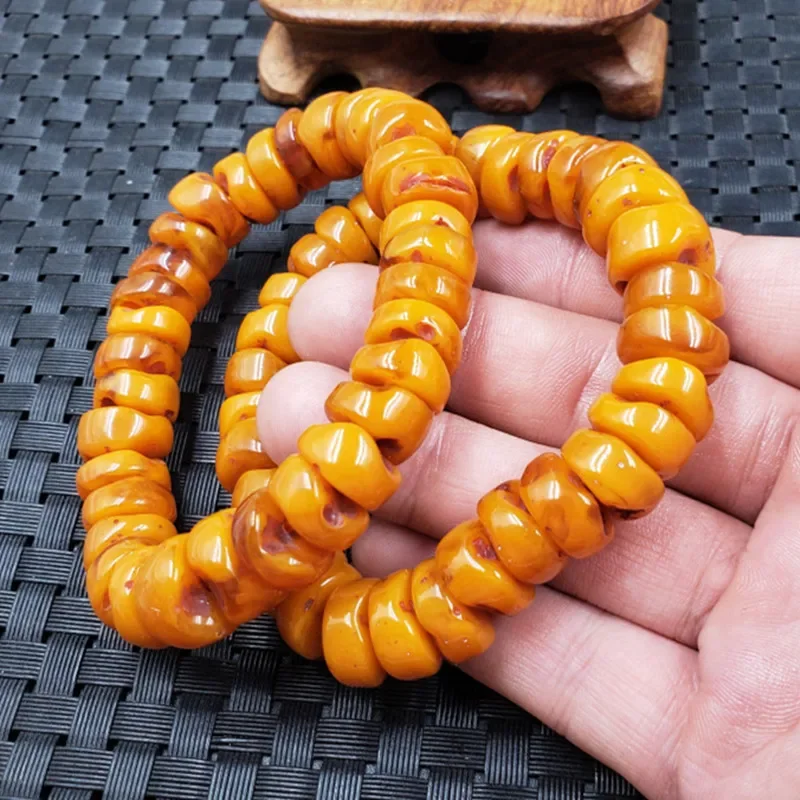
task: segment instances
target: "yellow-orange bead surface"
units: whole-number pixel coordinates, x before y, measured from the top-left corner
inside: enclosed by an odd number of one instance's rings
[[[144,478],[159,484],[167,490],[171,490],[171,480],[167,466],[163,461],[146,457],[140,453],[130,449],[106,453],[91,459],[80,467],[76,476],[76,485],[79,496],[84,499],[92,492],[110,483],[121,480],[134,477]]]
[[[126,308],[118,306],[112,309],[107,321],[107,335],[112,336],[118,334],[139,334],[149,336],[171,346],[181,357],[185,355],[189,346],[191,334],[190,325],[179,312],[169,306],[152,306],[140,308]]]
[[[274,303],[258,309],[247,314],[241,324],[236,339],[236,350],[242,350],[252,348],[259,348],[268,350],[286,363],[293,363],[300,360],[291,343],[288,330],[288,323],[289,307],[279,303]]]
[[[163,416],[172,422],[177,418],[180,402],[180,391],[175,379],[167,375],[151,375],[131,369],[120,369],[104,376],[97,381],[93,395],[93,402],[95,407],[119,405],[133,408],[146,414]]]
[[[207,280],[213,280],[225,264],[228,256],[228,247],[210,228],[188,219],[184,215],[172,212],[165,212],[155,219],[149,230],[149,237],[154,244],[164,245],[176,250],[186,250],[190,255],[192,262],[202,269]]]
[[[234,153],[215,163],[213,170],[213,178],[243,217],[261,224],[268,224],[277,218],[279,210],[259,183],[244,154]]]
[[[87,412],[82,416],[78,426],[77,439],[78,450],[83,459],[90,459],[110,452],[122,450],[134,450],[147,457],[158,459],[166,457],[172,448],[173,440],[173,431],[171,423],[165,417],[147,415],[133,409],[117,406],[94,409]]]
[[[624,316],[628,317],[643,308],[667,305],[677,305],[690,306],[707,319],[714,320],[723,315],[725,308],[722,287],[714,276],[686,264],[668,263],[640,271],[628,282],[624,296]]]
[[[287,364],[276,355],[263,348],[247,348],[234,353],[230,359],[226,368],[224,383],[225,395],[229,397],[238,394],[260,391],[273,376]]]

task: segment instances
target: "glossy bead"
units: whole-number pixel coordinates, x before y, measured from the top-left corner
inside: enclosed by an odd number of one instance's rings
[[[174,349],[169,345],[150,336],[139,334],[115,334],[105,339],[98,349],[94,360],[93,371],[96,378],[101,378],[122,369],[129,369],[152,375],[165,375],[175,380],[180,379],[181,369],[181,358]]]
[[[353,214],[346,208],[339,206],[331,206],[321,213],[315,223],[315,232],[325,241],[344,254],[347,260],[358,263],[377,263],[377,255],[367,235],[361,227]]]
[[[211,297],[211,289],[203,270],[193,264],[188,251],[180,251],[161,245],[153,245],[141,253],[131,265],[128,271],[129,276],[147,272],[155,272],[168,275],[187,291],[193,299],[198,310],[205,306]]]
[[[614,435],[632,447],[662,478],[667,479],[676,475],[691,455],[695,445],[695,440],[691,433],[675,415],[652,403],[626,401],[610,393],[603,393],[590,407],[588,415],[593,428],[598,431]]]
[[[270,481],[270,494],[281,509],[291,527],[310,543],[324,550],[334,551],[348,549],[361,534],[365,532],[369,523],[368,512],[336,490],[322,475],[319,469],[302,456],[294,453],[283,460]]]
[[[171,490],[171,481],[168,468],[163,461],[151,459],[133,450],[119,450],[93,458],[78,469],[76,476],[76,487],[79,495],[82,500],[96,490],[111,483],[133,477],[143,478],[156,483],[168,490]]]
[[[574,433],[565,443],[562,448],[563,459],[600,503],[610,508],[618,510],[624,518],[638,517],[647,513],[657,505],[664,493],[664,484],[656,472],[628,445],[616,436],[586,429],[582,429]]]
[[[224,385],[226,397],[230,397],[237,394],[247,393],[261,390],[277,371],[287,365],[273,353],[262,348],[248,348],[234,353],[228,363],[225,374]]]
[[[447,313],[454,321],[459,328],[464,328],[469,318],[471,306],[471,294],[469,285],[451,272],[443,268],[419,262],[399,262],[381,271],[376,289],[374,303],[375,308],[392,300],[405,299],[425,300],[432,303]]]
[[[268,488],[276,472],[276,468],[263,468],[250,470],[242,474],[237,481],[232,494],[231,507],[236,509],[250,495],[259,490]]]
[[[278,629],[283,639],[292,650],[307,659],[314,660],[322,657],[322,625],[326,603],[331,593],[336,589],[360,579],[360,573],[348,563],[343,553],[337,552],[328,570],[312,584],[289,594],[277,607],[274,614]]]
[[[415,228],[423,223],[447,228],[467,238],[472,239],[471,225],[463,215],[452,206],[440,201],[430,200],[421,200],[402,205],[394,209],[384,220],[380,233],[380,252],[382,253],[390,241],[401,232],[409,228]]]
[[[444,153],[452,153],[452,133],[446,121],[436,109],[428,104],[414,98],[405,98],[380,106],[371,120],[368,150],[371,154],[384,146],[400,139],[413,136],[420,136],[436,143]]]
[[[258,404],[261,394],[259,390],[229,396],[221,405],[218,417],[218,426],[220,438],[224,438],[233,426],[239,422],[256,416]]]
[[[403,568],[374,585],[369,593],[369,629],[375,654],[381,665],[388,674],[400,680],[414,680],[430,676],[436,673],[440,667],[442,658],[434,640],[421,625],[413,611],[411,585],[411,570]]]
[[[273,128],[267,128],[252,136],[246,145],[246,158],[254,176],[269,198],[278,209],[287,210],[295,207],[302,201],[303,193],[279,153],[275,141],[275,132]]]
[[[669,202],[688,202],[688,198],[678,183],[664,171],[655,166],[633,165],[617,171],[598,186],[586,203],[580,219],[583,235],[586,242],[595,252],[602,256],[606,256],[608,235],[613,224],[619,216],[634,207],[653,206]]]
[[[150,375],[135,370],[121,369],[99,379],[95,386],[93,396],[93,406],[98,407],[119,405],[135,409],[146,414],[163,416],[172,422],[177,418],[180,402],[180,391],[177,383],[172,377],[165,375]]]
[[[159,340],[171,346],[181,357],[185,355],[190,344],[191,328],[185,318],[174,309],[167,306],[153,306],[134,309],[117,306],[112,309],[107,321],[107,333],[109,337],[118,334],[143,334]]]
[[[436,549],[435,562],[444,584],[457,601],[468,606],[490,609],[511,616],[521,611],[534,599],[535,587],[525,585],[515,579],[499,560],[486,531],[478,520],[471,520],[463,523],[452,529],[440,541]]]
[[[354,216],[358,223],[365,233],[373,247],[377,250],[380,242],[381,228],[383,223],[380,217],[377,216],[370,206],[365,194],[362,192],[353,197],[349,202],[347,207]]]
[[[208,281],[214,280],[225,264],[228,256],[228,249],[224,242],[209,228],[174,212],[164,212],[149,227],[149,239],[155,244],[165,245],[175,250],[187,251],[193,264],[200,268]]]
[[[406,389],[421,398],[436,413],[442,412],[450,395],[451,379],[445,363],[434,347],[429,343],[420,339],[402,339],[384,344],[368,345],[359,349],[351,361],[350,369],[353,380],[376,386],[396,386]]]
[[[291,108],[284,112],[279,119],[275,127],[275,144],[278,152],[289,171],[300,186],[307,190],[316,190],[328,184],[329,180],[316,164],[305,146],[299,139],[298,128],[304,113],[298,108]]]
[[[596,499],[559,454],[545,453],[530,462],[524,471],[519,484],[520,497],[533,519],[555,546],[572,558],[585,558],[595,554],[612,540],[614,533],[613,522],[609,515],[604,514]]]
[[[640,271],[628,282],[624,296],[624,316],[628,317],[643,308],[667,305],[682,305],[692,307],[700,314],[710,320],[716,319],[723,315],[725,310],[723,288],[714,276],[685,264],[675,263],[666,263]]]
[[[288,272],[272,274],[264,284],[259,294],[258,303],[260,307],[265,307],[274,303],[280,303],[288,307],[307,279],[299,274]]]
[[[169,193],[168,200],[172,206],[190,220],[205,225],[216,233],[227,247],[231,247],[239,243],[249,232],[249,224],[210,174],[204,173],[192,173],[178,182]]]
[[[375,310],[365,333],[365,344],[387,343],[404,338],[418,338],[431,344],[439,354],[446,365],[449,372],[453,374],[460,363],[462,347],[462,343],[460,331],[454,320],[445,312],[433,304],[422,300],[403,299],[391,301],[382,305]]]
[[[566,562],[566,556],[528,513],[519,493],[519,481],[509,481],[483,496],[478,503],[478,517],[486,530],[493,548],[502,563],[517,580],[529,584],[538,584],[550,581],[560,572]]]
[[[322,646],[326,665],[336,680],[347,686],[366,688],[375,688],[385,680],[386,674],[375,653],[369,630],[369,594],[378,581],[372,578],[363,578],[336,588],[329,597],[324,610],[322,626]]]
[[[393,464],[399,464],[406,460],[417,450],[424,439],[434,414],[424,401],[409,391],[398,387],[381,388],[346,380],[338,385],[331,393],[326,401],[325,408],[328,419],[334,422],[353,422],[363,428],[375,441],[384,457]]]
[[[279,211],[257,180],[243,153],[232,153],[215,164],[213,168],[213,178],[243,217],[261,224],[268,224],[278,217]]]
[[[222,486],[228,491],[232,491],[241,475],[250,470],[270,468],[276,466],[274,462],[265,451],[258,434],[256,419],[250,418],[235,423],[221,440],[216,457],[216,474]]]
[[[300,360],[289,339],[288,326],[289,306],[276,303],[248,313],[242,322],[238,332],[235,345],[237,350],[256,348],[266,349],[275,354],[278,358],[287,363],[293,363]]]
[[[532,135],[522,147],[517,160],[519,168],[519,189],[529,214],[540,219],[554,219],[554,213],[548,177],[548,167],[559,147],[565,142],[578,136],[575,132],[564,130],[557,130],[551,132]]]
[[[287,262],[288,270],[306,277],[310,277],[336,263],[343,263],[348,260],[344,253],[315,233],[303,235],[292,247]]]
[[[698,442],[704,438],[713,423],[714,413],[708,392],[706,379],[697,368],[679,359],[668,357],[659,357],[628,363],[618,372],[612,384],[612,391],[621,398],[633,402],[650,402],[662,407],[682,421]]]
[[[116,567],[125,556],[131,553],[137,552],[144,547],[140,542],[132,541],[121,541],[104,550],[96,560],[89,565],[86,576],[86,590],[91,605],[95,613],[102,622],[110,627],[114,627],[114,619],[109,590],[109,585]]]
[[[130,477],[103,486],[90,493],[84,501],[82,511],[82,521],[86,531],[104,518],[142,514],[154,514],[173,522],[177,515],[176,504],[170,490],[153,481],[138,477]]]
[[[476,127],[466,132],[460,139],[456,147],[455,155],[464,165],[469,173],[482,199],[481,180],[481,173],[487,151],[493,144],[507,136],[517,133],[513,128],[502,125],[490,124]]]
[[[668,306],[644,308],[627,317],[620,327],[617,340],[617,352],[623,364],[655,357],[674,357],[693,365],[701,371],[710,383],[717,378],[729,361],[730,353],[729,340],[725,333],[713,323],[689,306],[669,305]]]
[[[494,641],[494,630],[489,615],[458,602],[447,589],[435,565],[435,559],[431,558],[423,561],[414,568],[411,579],[412,604],[417,618],[424,629],[432,636],[445,659],[457,664],[486,651]]]
[[[331,180],[341,180],[354,177],[359,171],[345,156],[337,140],[335,130],[335,114],[338,104],[348,96],[344,91],[326,93],[312,100],[304,110],[298,124],[297,134],[299,139],[310,154],[315,164]]]
[[[337,141],[348,160],[356,166],[362,166],[366,163],[369,152],[369,139],[374,116],[381,108],[395,101],[408,99],[408,95],[398,91],[375,88],[369,88],[354,93],[340,103],[336,110],[335,127]]]
[[[169,454],[173,443],[173,432],[171,423],[163,417],[146,415],[132,409],[121,407],[107,407],[91,410],[83,414],[79,423],[77,435],[78,450],[83,459],[90,459],[113,451],[134,450],[149,458],[164,458]]]
[[[117,284],[110,298],[110,308],[139,309],[152,306],[168,306],[181,314],[188,323],[193,322],[198,310],[198,305],[192,297],[179,283],[169,276],[158,272],[148,271],[135,274],[124,279]]]
[[[305,459],[318,467],[323,477],[338,491],[354,502],[368,510],[374,510],[384,503],[399,487],[401,478],[395,466],[384,459],[374,439],[358,426],[352,423],[329,423],[310,426],[298,439],[298,450]]]
[[[490,215],[501,222],[512,225],[520,225],[527,215],[527,207],[520,191],[520,170],[518,162],[522,149],[531,138],[531,134],[515,132],[504,137],[490,145],[485,154],[480,175],[480,194],[481,200]]]
[[[115,516],[102,519],[88,529],[83,547],[83,562],[86,569],[106,550],[123,541],[135,542],[141,545],[156,545],[177,534],[174,524],[168,520],[155,514],[139,514],[127,516]]]
[[[547,167],[547,177],[554,217],[560,224],[577,229],[579,224],[574,211],[574,195],[581,163],[588,155],[604,144],[603,140],[590,136],[576,136],[567,139],[557,148]]]
[[[643,270],[666,263],[675,262],[691,265],[700,271],[715,274],[715,251],[710,229],[701,214],[689,204],[677,202],[632,209],[619,216],[612,226],[608,238],[607,265],[609,281],[621,294],[634,275]]]
[[[287,525],[283,514],[267,488],[252,493],[235,511],[232,526],[233,543],[240,558],[262,578],[270,587],[288,591],[303,588],[315,580],[329,568],[334,554],[315,547],[301,537]]]

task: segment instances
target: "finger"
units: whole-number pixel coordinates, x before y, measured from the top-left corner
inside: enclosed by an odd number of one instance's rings
[[[729,581],[751,529],[721,512],[669,490],[657,511],[641,520],[618,523],[615,543],[588,562],[572,562],[556,584],[591,603],[668,636],[693,645],[702,622]],[[404,480],[395,495],[379,510],[379,515],[395,524],[438,538],[459,523],[474,516],[479,497],[501,482],[519,476],[528,462],[544,450],[540,446],[445,412],[436,418],[421,449],[399,468]],[[290,366],[277,374],[263,392],[259,409],[259,430],[268,452],[278,461],[294,450],[297,437],[307,426],[324,421],[324,398],[347,374],[329,365],[307,362]],[[280,412],[291,407],[290,416]]]
[[[461,415],[524,438],[553,447],[561,446],[572,431],[586,424],[586,409],[608,387],[619,366],[615,351],[616,324],[517,299],[477,291],[473,313],[464,337],[464,359],[455,375],[449,407]],[[749,367],[732,363],[712,389],[718,422],[671,486],[749,522],[754,520],[776,478],[779,460],[788,443],[787,432],[800,410],[800,394],[792,388]],[[304,359],[324,361],[345,368],[362,340],[369,317],[376,276],[374,268],[348,264],[319,274],[306,284],[295,299],[289,317],[290,336],[298,352]]]

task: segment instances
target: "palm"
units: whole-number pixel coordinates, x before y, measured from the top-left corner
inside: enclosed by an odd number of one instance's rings
[[[796,656],[800,646],[800,303],[800,243],[791,240],[743,239],[720,231],[717,240],[729,310],[723,322],[731,338],[734,362],[712,389],[718,421],[655,513],[639,521],[619,524],[616,541],[595,559],[572,563],[523,615],[498,621],[498,641],[487,654],[464,666],[468,672],[518,703],[626,776],[650,798],[793,798],[800,783],[800,669]],[[473,516],[480,494],[515,475],[544,447],[558,447],[583,421],[589,402],[608,386],[617,366],[613,342],[622,302],[605,283],[602,264],[573,234],[543,223],[516,230],[484,222],[475,229],[481,260],[474,313],[465,336],[464,361],[455,379],[449,412],[439,417],[423,448],[403,467],[404,485],[353,551],[359,568],[380,575],[429,555],[437,538],[459,521]],[[318,275],[304,288],[293,305],[290,329],[296,349],[308,362],[285,369],[267,388],[259,410],[260,429],[269,453],[279,459],[293,450],[299,431],[324,418],[324,397],[340,380],[369,320],[376,269],[348,264]]]

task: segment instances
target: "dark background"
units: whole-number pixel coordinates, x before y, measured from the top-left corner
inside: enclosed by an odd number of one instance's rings
[[[91,400],[91,366],[112,285],[146,244],[147,223],[166,207],[165,193],[185,172],[207,168],[281,113],[258,95],[255,73],[258,50],[269,24],[257,4],[235,0],[13,0],[0,3],[0,573],[0,798],[113,798],[338,798],[595,800],[636,795],[625,782],[534,720],[449,668],[434,679],[409,685],[391,681],[373,693],[342,688],[321,667],[290,656],[267,619],[256,620],[213,648],[193,653],[135,652],[96,620],[84,595],[79,502],[73,490],[76,422]],[[509,124],[529,130],[566,127],[639,142],[679,179],[712,222],[746,232],[800,234],[796,170],[800,144],[800,10],[796,0],[673,0],[658,11],[671,23],[670,63],[664,113],[641,125],[604,117],[593,90],[571,89],[555,93],[533,115],[506,118]],[[326,202],[343,202],[357,190],[354,181],[317,192],[275,224],[254,230],[214,285],[213,300],[199,317],[182,378],[183,406],[172,458],[183,528],[230,501],[214,479],[215,429],[223,372],[241,315],[254,306],[258,289],[270,270],[283,270],[289,246],[308,229]],[[470,108],[458,91],[443,88],[431,96],[458,132],[491,119]]]

